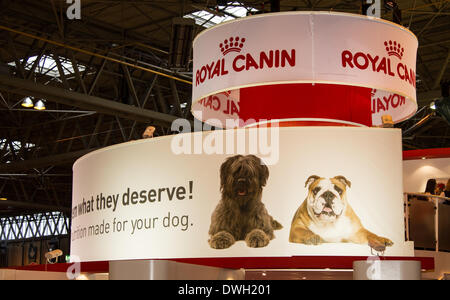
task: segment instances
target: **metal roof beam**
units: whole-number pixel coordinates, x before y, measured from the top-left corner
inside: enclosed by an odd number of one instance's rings
[[[31,209],[39,211],[60,211],[68,213],[72,212],[70,207],[48,205],[36,203],[31,203],[20,201],[7,200],[5,201],[0,201],[0,206],[3,207],[11,207],[27,209]]]
[[[24,171],[32,169],[37,169],[51,166],[67,164],[72,163],[78,158],[99,148],[91,148],[93,149],[88,149],[76,151],[60,154],[55,155],[51,155],[44,157],[34,159],[24,160],[20,160],[5,164],[0,164],[0,173],[15,173]]]
[[[162,126],[170,126],[172,122],[178,118],[175,116],[137,107],[101,98],[59,88],[35,83],[31,81],[17,78],[13,78],[4,75],[0,75],[0,88],[7,89],[13,93],[25,96],[32,96],[71,106],[73,106],[88,110],[93,110],[102,113],[140,122],[150,123],[155,123]]]

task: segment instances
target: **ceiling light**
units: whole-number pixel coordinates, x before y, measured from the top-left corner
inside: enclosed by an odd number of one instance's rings
[[[34,104],[31,98],[29,97],[27,97],[22,101],[21,106],[28,108],[30,108],[34,106]]]
[[[39,110],[45,110],[46,108],[44,102],[42,100],[38,100],[34,106],[34,109]]]

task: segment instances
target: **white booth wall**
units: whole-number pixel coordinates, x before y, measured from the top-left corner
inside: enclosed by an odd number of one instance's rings
[[[403,182],[404,192],[413,193],[421,193],[425,191],[426,184],[427,180],[432,178],[436,179],[440,182],[446,183],[446,182],[450,176],[450,158],[437,158],[433,159],[429,159],[407,160],[403,162]]]

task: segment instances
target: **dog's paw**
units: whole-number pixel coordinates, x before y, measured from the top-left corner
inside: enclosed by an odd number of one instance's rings
[[[249,233],[248,233],[245,239],[246,242],[248,247],[257,248],[264,247],[268,245],[270,241],[270,239],[268,235],[262,230],[258,229],[254,229]]]
[[[215,249],[224,249],[228,248],[235,243],[235,240],[233,236],[228,232],[224,231],[220,231],[212,236],[209,241],[210,246]]]
[[[283,227],[278,221],[274,220],[273,219],[271,223],[274,230],[281,230]]]
[[[313,233],[312,233],[308,235],[304,237],[303,236],[302,243],[309,245],[318,245],[323,243],[323,241],[321,237],[320,236]]]
[[[373,249],[378,252],[382,252],[385,251],[386,247],[394,246],[392,245],[394,244],[390,239],[386,238],[377,236],[373,236],[368,238],[368,245]]]

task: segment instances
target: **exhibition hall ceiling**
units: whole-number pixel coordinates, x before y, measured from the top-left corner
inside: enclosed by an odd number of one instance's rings
[[[222,1],[136,0],[130,1],[108,0],[83,0],[79,1],[49,0],[42,1],[26,0],[17,1],[0,0],[0,215],[7,216],[53,210],[70,211],[72,192],[72,164],[76,159],[93,150],[120,143],[140,139],[145,128],[150,125],[156,126],[155,137],[172,134],[170,124],[177,118],[193,119],[190,111],[192,88],[192,39],[204,29],[219,23],[252,14],[270,13],[277,1]],[[403,130],[403,150],[450,147],[450,125],[429,107],[431,102],[441,96],[440,81],[450,79],[450,0],[396,0],[401,13],[401,24],[409,29],[418,37],[419,43],[417,62],[417,94],[419,113],[409,120],[395,125]],[[333,11],[361,14],[361,0],[287,0],[279,2],[281,11]],[[36,106],[39,100],[44,102],[46,109],[41,111],[21,106],[25,99]],[[393,21],[393,12],[382,7],[382,18]]]

